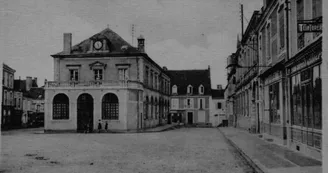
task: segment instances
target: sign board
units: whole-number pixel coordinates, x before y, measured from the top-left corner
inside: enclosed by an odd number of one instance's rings
[[[315,19],[309,20],[300,20],[298,21],[298,25],[297,27],[298,33],[313,32],[322,32],[322,17],[320,17]]]

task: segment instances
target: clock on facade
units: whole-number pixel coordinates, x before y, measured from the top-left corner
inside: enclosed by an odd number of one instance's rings
[[[94,43],[94,47],[96,50],[100,50],[101,49],[103,45],[101,41],[97,40],[99,41],[97,41]]]

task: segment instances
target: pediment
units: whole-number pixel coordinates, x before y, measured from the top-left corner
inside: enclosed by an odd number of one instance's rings
[[[108,65],[99,61],[95,61],[97,62],[94,62],[90,64],[89,63],[90,69],[98,68],[102,68],[106,69],[107,66]]]

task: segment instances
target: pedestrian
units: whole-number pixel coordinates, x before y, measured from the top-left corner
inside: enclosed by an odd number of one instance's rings
[[[108,122],[106,120],[105,126],[105,130],[107,133],[108,126]]]
[[[98,129],[98,133],[100,133],[101,128],[102,130],[101,120],[99,118]]]

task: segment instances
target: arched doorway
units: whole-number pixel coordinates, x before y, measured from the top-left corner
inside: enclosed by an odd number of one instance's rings
[[[82,132],[86,130],[92,131],[93,129],[93,99],[91,95],[86,93],[80,95],[77,100],[77,130],[78,132]]]

